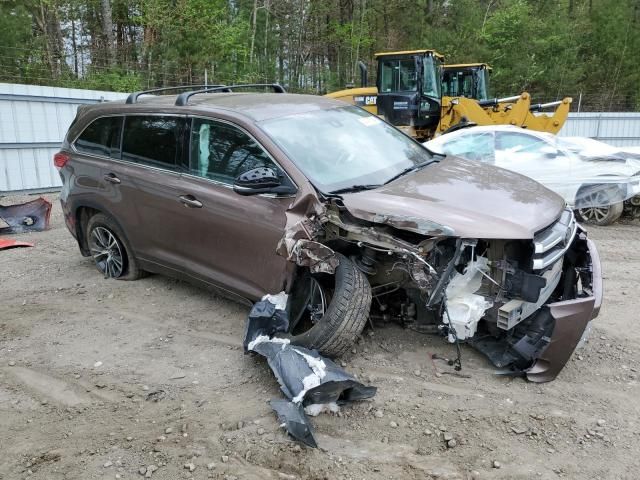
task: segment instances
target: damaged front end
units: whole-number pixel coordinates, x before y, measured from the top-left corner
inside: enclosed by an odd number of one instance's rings
[[[349,258],[369,278],[373,299],[370,319],[379,322],[397,322],[405,327],[425,332],[440,333],[452,343],[465,342],[482,352],[503,372],[526,375],[530,381],[541,382],[553,380],[565,365],[599,310],[602,298],[602,287],[599,257],[595,246],[576,222],[573,213],[567,209],[549,226],[536,233],[533,239],[481,239],[457,238],[453,229],[447,226],[418,220],[410,217],[352,214],[338,198],[330,198],[323,214],[306,219],[289,232],[281,244],[281,254],[300,265],[331,274],[335,266],[335,251]]]

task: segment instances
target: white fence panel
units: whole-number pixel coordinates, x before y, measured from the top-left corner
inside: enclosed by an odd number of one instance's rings
[[[69,126],[75,117],[79,105],[103,101],[123,99],[127,95],[122,93],[15,84],[0,84],[0,192],[17,191],[44,191],[54,189],[60,186],[60,179],[52,161],[53,154],[58,150]]]
[[[570,113],[569,118],[558,135],[565,136],[580,136],[593,138],[615,146],[640,146],[640,112],[582,112],[578,113]]]

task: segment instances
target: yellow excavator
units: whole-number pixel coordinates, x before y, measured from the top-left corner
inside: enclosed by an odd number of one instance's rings
[[[367,68],[363,62],[359,62],[361,73],[361,84],[359,88],[352,88],[327,94],[328,97],[335,98],[361,107],[380,116],[409,135],[420,140],[426,140],[445,132],[471,125],[510,124],[532,129],[557,133],[566,120],[571,99],[539,105],[531,106],[528,93],[502,99],[474,98],[482,96],[487,97],[489,66],[485,64],[458,65],[458,74],[451,70],[448,78],[443,56],[434,50],[419,50],[377,53],[375,57],[377,64],[376,86],[367,87]],[[559,106],[552,116],[538,115],[532,113],[553,106]],[[472,88],[463,95],[465,76],[469,76],[466,81]],[[456,89],[456,95],[449,96],[452,87]],[[442,82],[446,77],[451,80]]]

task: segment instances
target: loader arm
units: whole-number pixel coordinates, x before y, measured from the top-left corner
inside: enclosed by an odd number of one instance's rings
[[[530,99],[529,95],[525,92],[521,96],[481,101],[464,97],[443,97],[440,122],[436,133],[442,134],[454,127],[458,127],[467,124],[486,126],[487,125],[503,125],[507,124],[519,126],[523,126],[529,113]]]
[[[526,128],[525,123],[530,112],[531,98],[527,92],[524,92],[518,96],[501,99],[496,99],[489,103],[490,101],[480,102],[491,118],[494,124],[499,125],[513,125]]]
[[[565,97],[563,100],[546,104],[536,105],[530,107],[524,122],[522,126],[529,129],[557,134],[563,126],[567,119],[572,101],[571,97]],[[536,115],[532,112],[539,111],[545,108],[552,107],[556,105],[556,109],[552,115],[544,114]]]

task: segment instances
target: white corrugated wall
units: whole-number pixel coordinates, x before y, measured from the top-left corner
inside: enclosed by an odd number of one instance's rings
[[[34,191],[54,189],[60,186],[59,176],[52,162],[52,157],[59,147],[70,124],[75,117],[78,105],[125,98],[126,94],[121,93],[26,85],[0,83],[0,192],[32,190]]]
[[[558,135],[565,136],[580,136],[593,138],[615,146],[640,146],[640,112],[582,112],[578,113],[570,113],[567,121]]]

